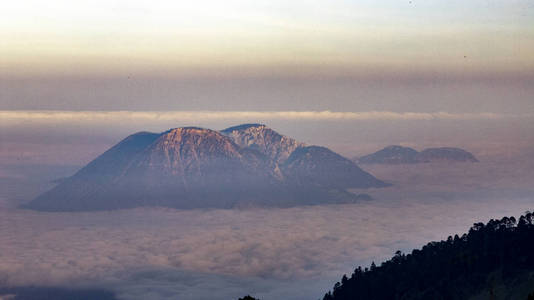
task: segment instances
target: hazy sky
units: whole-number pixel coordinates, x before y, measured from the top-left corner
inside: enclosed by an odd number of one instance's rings
[[[0,10],[0,136],[3,140],[2,153],[19,153],[7,143],[18,141],[49,143],[53,135],[63,137],[63,143],[73,144],[72,136],[109,136],[96,151],[100,151],[131,132],[145,130],[160,132],[172,127],[195,125],[218,129],[245,122],[261,122],[300,140],[333,147],[348,154],[391,143],[432,144],[455,137],[451,144],[460,145],[498,141],[505,144],[512,140],[530,143],[534,124],[534,3],[528,0],[374,1],[281,1],[209,0],[187,1],[96,1],[28,0],[4,2]],[[40,110],[29,115],[28,110]]]
[[[89,1],[47,0],[29,0],[25,1],[5,1],[0,12],[0,66],[2,73],[14,75],[143,72],[198,72],[203,69],[230,69],[235,72],[257,68],[270,69],[270,72],[285,72],[289,66],[291,72],[311,72],[304,67],[339,68],[352,72],[375,70],[405,72],[438,70],[442,71],[483,73],[509,71],[532,72],[534,67],[534,4],[527,0],[460,0],[446,1],[426,0],[342,1],[294,0],[247,1],[243,0],[151,1],[101,0]]]
[[[318,299],[343,274],[357,265],[383,260],[399,248],[406,251],[450,234],[465,232],[473,222],[519,213],[532,206],[534,141],[534,0],[225,0],[91,0],[7,0],[0,3],[0,282],[23,285],[55,284],[71,286],[87,282],[113,288],[125,299],[214,299],[234,299],[250,292],[263,299]],[[50,181],[71,174],[134,131],[162,132],[170,128],[192,125],[217,129],[248,122],[259,122],[306,143],[326,146],[348,157],[364,155],[394,143],[421,149],[432,146],[462,147],[474,153],[482,162],[468,166],[411,166],[393,171],[376,167],[368,171],[395,186],[371,193],[376,200],[343,207],[308,207],[283,210],[185,211],[158,209],[72,214],[32,212],[13,208],[51,187]]]
[[[475,113],[483,112],[534,113],[534,3],[528,0],[378,1],[284,1],[280,0],[258,1],[233,0],[163,1],[96,0],[92,1],[28,0],[24,1],[4,1],[0,10],[0,110],[124,110],[147,111],[185,110],[282,111],[373,111]]]
[[[248,294],[267,300],[279,299],[302,300],[319,298],[345,273],[350,274],[357,265],[368,266],[373,261],[379,263],[399,250],[409,253],[414,247],[418,248],[430,241],[445,239],[448,235],[465,232],[475,222],[519,214],[532,207],[534,161],[518,159],[498,163],[479,157],[482,162],[475,164],[422,164],[406,166],[372,167],[370,172],[395,185],[389,188],[368,190],[376,199],[349,205],[312,206],[283,209],[208,210],[183,211],[163,208],[77,213],[47,213],[16,209],[8,204],[28,196],[27,190],[46,190],[50,184],[44,183],[62,172],[51,175],[51,168],[33,167],[0,169],[0,184],[7,188],[0,188],[0,278],[4,283],[14,285],[55,285],[72,287],[92,285],[113,289],[124,300],[199,299],[236,299]]]

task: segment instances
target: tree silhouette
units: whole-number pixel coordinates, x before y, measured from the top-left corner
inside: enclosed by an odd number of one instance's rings
[[[475,223],[467,234],[451,236],[440,242],[431,242],[407,255],[398,250],[391,259],[378,266],[373,262],[368,268],[357,267],[349,279],[345,275],[340,282],[335,284],[333,290],[325,294],[323,300],[340,300],[423,299],[447,300],[452,299],[466,299],[483,291],[488,291],[491,299],[497,297],[490,275],[497,273],[501,275],[504,282],[520,275],[534,271],[534,214],[528,211],[517,220],[513,217],[505,217],[500,220],[490,220],[487,224]],[[534,300],[534,292],[528,296],[528,300]]]
[[[258,299],[257,299],[249,295],[246,296],[238,299],[239,300],[260,300]]]

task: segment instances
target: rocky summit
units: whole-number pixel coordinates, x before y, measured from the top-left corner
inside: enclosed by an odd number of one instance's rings
[[[294,150],[298,148],[306,146],[306,145],[291,138],[280,134],[262,124],[245,124],[240,126],[231,127],[221,131],[224,134],[232,139],[237,144],[242,147],[256,150],[267,156],[272,163],[282,163],[286,161]]]
[[[219,131],[195,127],[175,128],[159,134],[142,132],[127,137],[91,162],[72,176],[27,204],[26,208],[49,211],[81,211],[106,210],[146,206],[163,206],[183,209],[204,208],[229,208],[251,206],[278,206],[282,207],[328,203],[345,203],[368,197],[347,192],[348,188],[361,188],[382,187],[388,185],[361,169],[353,162],[324,147],[310,146],[280,134],[264,125],[256,124],[246,124]]]

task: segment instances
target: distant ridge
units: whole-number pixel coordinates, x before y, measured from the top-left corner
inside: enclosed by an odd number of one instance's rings
[[[420,152],[412,148],[395,145],[388,146],[374,153],[360,157],[354,160],[361,164],[406,164],[423,163],[443,161],[468,162],[479,162],[477,158],[471,153],[465,150],[458,148],[447,147],[435,148],[427,148]]]
[[[417,157],[419,152],[412,148],[395,145],[393,145],[384,148],[372,154],[361,157],[357,160],[359,163],[364,164],[376,163],[385,164],[400,164],[417,163],[418,161]]]
[[[347,203],[370,198],[366,195],[357,195],[347,192],[347,188],[361,188],[382,187],[388,185],[361,169],[353,162],[324,147],[310,146],[278,133],[262,124],[244,124],[219,131],[196,127],[186,127],[170,129],[160,134],[141,132],[129,136],[98,157],[72,176],[62,181],[55,187],[27,204],[26,208],[48,211],[84,211],[117,209],[144,206],[163,206],[183,209],[204,208],[229,208],[249,206],[278,206],[283,207],[329,203]]]
[[[469,152],[459,148],[445,147],[440,148],[429,148],[424,150],[420,152],[418,156],[420,161],[425,162],[439,161],[442,160],[448,161],[471,162],[480,162],[473,154]]]

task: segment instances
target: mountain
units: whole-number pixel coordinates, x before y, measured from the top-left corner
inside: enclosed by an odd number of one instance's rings
[[[425,246],[406,255],[398,251],[394,257],[377,267],[373,262],[369,268],[357,267],[350,277],[343,276],[341,282],[336,283],[333,290],[324,296],[323,300],[380,300],[401,299],[412,300],[435,299],[439,300],[452,299],[517,299],[526,300],[534,297],[534,217],[533,213],[527,212],[517,220],[513,217],[505,217],[500,220],[490,220],[487,224],[479,223],[474,224],[467,234],[451,236],[445,241],[429,243]]]
[[[441,148],[429,148],[422,151],[418,154],[418,160],[422,162],[447,161],[468,162],[479,162],[472,153],[459,148],[443,147]]]
[[[129,136],[98,157],[71,177],[63,180],[51,190],[39,196],[24,207],[32,209],[50,211],[81,211],[104,210],[148,206],[164,206],[184,209],[201,208],[229,208],[247,206],[290,206],[329,203],[346,203],[370,197],[348,193],[345,188],[358,188],[381,187],[387,185],[361,169],[351,161],[323,147],[309,146],[282,135],[263,125],[247,124],[218,131],[194,127],[175,128],[159,134],[142,132]]]
[[[244,124],[222,130],[221,133],[231,138],[234,142],[240,146],[256,150],[267,156],[272,162],[280,164],[286,161],[295,149],[306,146],[305,144],[297,141],[289,137],[284,136],[269,128],[261,124]]]
[[[385,148],[374,153],[354,159],[359,163],[364,164],[407,164],[433,162],[446,161],[453,162],[479,162],[472,153],[459,148],[446,147],[436,148],[427,148],[420,152],[412,148],[395,145],[385,147]]]
[[[240,147],[227,137],[217,131],[192,127],[172,129],[161,134],[138,133],[128,137],[93,161],[73,176],[31,202],[28,207],[39,210],[64,210],[69,211],[102,210],[156,205],[184,208],[209,207],[230,207],[254,193],[256,195],[263,195],[266,189],[275,185],[276,181],[269,166],[267,158],[259,152]]]
[[[417,163],[418,161],[417,157],[419,152],[412,148],[395,145],[386,147],[372,154],[367,155],[359,158],[357,162],[364,164],[378,163],[379,164],[400,164]]]
[[[361,169],[349,159],[343,157],[327,148],[318,146],[299,147],[291,154],[282,167],[287,177],[296,185],[344,189],[350,188],[383,187],[387,185]]]

